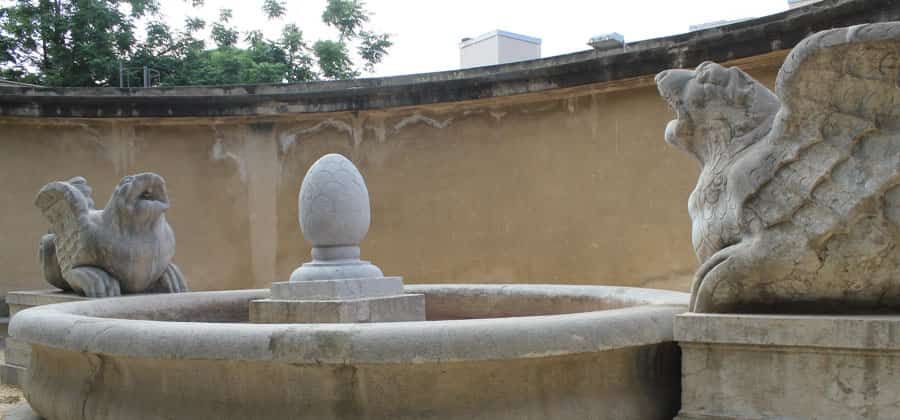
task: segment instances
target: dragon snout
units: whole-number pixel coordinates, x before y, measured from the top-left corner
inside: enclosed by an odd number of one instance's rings
[[[168,200],[164,179],[159,175],[152,173],[143,173],[134,176],[132,186],[137,194],[137,200],[153,201],[166,204]]]
[[[133,176],[134,181],[138,183],[151,185],[154,184],[165,184],[164,180],[159,174],[152,173],[146,172],[148,173],[144,173],[138,174]]]
[[[670,70],[664,70],[656,75],[655,78],[655,83],[658,84],[659,84],[662,79],[663,79],[668,75],[669,71]]]
[[[679,69],[669,69],[661,72],[655,76],[655,81],[662,96],[671,102],[675,98],[679,96],[687,84],[694,76],[694,71]]]

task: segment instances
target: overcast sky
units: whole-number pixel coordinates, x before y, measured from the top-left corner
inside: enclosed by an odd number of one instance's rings
[[[375,30],[392,33],[395,42],[384,62],[377,67],[374,76],[386,76],[457,69],[459,65],[459,43],[462,37],[473,37],[498,28],[542,39],[542,56],[547,57],[589,49],[586,43],[592,35],[619,31],[629,42],[687,32],[690,25],[713,21],[758,17],[787,10],[787,0],[465,0],[366,0],[366,5],[373,13],[372,26]],[[222,0],[207,0],[202,8],[193,8],[183,0],[161,0],[166,18],[171,25],[180,27],[185,16],[200,16],[210,22],[216,19],[218,9],[228,7],[234,11],[234,22],[241,30],[262,29],[270,39],[276,39],[282,25],[292,22],[298,24],[310,44],[321,38],[336,38],[334,31],[321,23],[321,15],[327,0],[286,0],[288,14],[280,20],[268,21],[260,11],[261,0],[226,1]]]

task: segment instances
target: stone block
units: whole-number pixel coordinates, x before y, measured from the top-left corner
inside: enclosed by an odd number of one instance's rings
[[[9,306],[10,316],[14,316],[19,311],[35,306],[84,300],[89,298],[84,297],[71,292],[66,292],[59,289],[44,289],[42,290],[10,291],[7,295],[6,301]]]
[[[273,283],[271,287],[271,299],[278,300],[342,300],[381,297],[402,295],[404,291],[402,277],[377,277],[375,278],[331,280],[284,282]]]
[[[711,314],[688,313],[676,317],[674,334],[682,350],[682,408],[677,420],[709,419],[769,419],[773,418],[900,419],[900,408],[897,404],[897,397],[900,393],[900,316],[810,316]]]
[[[403,295],[346,300],[287,300],[265,299],[250,301],[250,322],[261,323],[355,323],[376,322],[425,321],[425,297],[421,294],[401,294]]]
[[[11,337],[6,340],[4,355],[6,363],[25,367],[29,366],[31,349],[29,344]]]
[[[4,385],[20,386],[22,385],[22,381],[25,377],[26,372],[26,368],[21,366],[4,363],[0,363],[0,380]]]
[[[0,340],[4,340],[9,334],[8,333],[8,328],[10,320],[11,319],[7,316],[8,317],[0,317]],[[1,341],[0,341],[1,344],[3,342]]]
[[[71,292],[65,292],[59,289],[41,289],[39,290],[12,291],[7,294],[6,301],[9,306],[10,318],[22,310],[37,306],[86,300],[91,299]],[[20,386],[30,361],[31,350],[28,344],[6,336],[4,350],[4,361],[0,366],[0,382],[9,385]]]

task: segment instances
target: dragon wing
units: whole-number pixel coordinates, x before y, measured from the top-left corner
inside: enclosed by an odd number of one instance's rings
[[[749,171],[747,190],[756,192],[746,199],[743,208],[766,228],[788,221],[804,230],[811,240],[823,240],[861,216],[883,211],[888,217],[900,207],[900,71],[900,23],[877,23],[821,32],[806,39],[795,47],[780,70],[776,83],[776,92],[783,102],[763,147],[757,152],[755,168]]]
[[[56,254],[63,272],[70,267],[79,242],[78,240],[84,220],[90,209],[90,202],[78,187],[66,182],[52,182],[43,187],[39,192],[35,200],[35,204],[51,224],[51,229],[55,236]]]

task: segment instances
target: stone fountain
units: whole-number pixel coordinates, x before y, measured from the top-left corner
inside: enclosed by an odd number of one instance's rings
[[[312,260],[296,269],[287,282],[274,282],[271,289],[133,296],[48,305],[24,310],[13,317],[11,335],[31,348],[30,364],[25,373],[24,390],[29,405],[18,407],[19,418],[72,419],[355,419],[364,418],[419,419],[670,419],[679,409],[680,358],[672,337],[674,316],[687,310],[688,294],[650,289],[599,286],[446,284],[405,286],[400,277],[385,277],[377,266],[360,260],[360,246],[370,222],[369,197],[363,178],[349,159],[329,154],[314,164],[304,178],[299,196],[300,228],[313,245]]]
[[[900,383],[900,106],[900,22],[828,30],[805,39],[786,59],[773,93],[740,70],[706,62],[694,70],[672,69],[657,76],[660,92],[677,114],[666,130],[666,141],[699,159],[701,177],[689,201],[694,247],[700,263],[690,295],[649,289],[597,286],[448,284],[411,286],[360,259],[360,245],[370,225],[369,198],[363,177],[348,159],[326,155],[305,176],[299,197],[300,229],[313,245],[312,260],[269,289],[128,296],[49,305],[22,310],[12,320],[9,332],[32,352],[23,387],[29,404],[18,407],[14,419],[262,419],[285,418],[334,419],[642,419],[899,418]],[[115,292],[108,281],[85,287],[80,274],[62,275],[74,290]],[[81,186],[58,190],[77,197]],[[93,211],[83,200],[79,212]],[[57,280],[54,263],[46,270]]]

